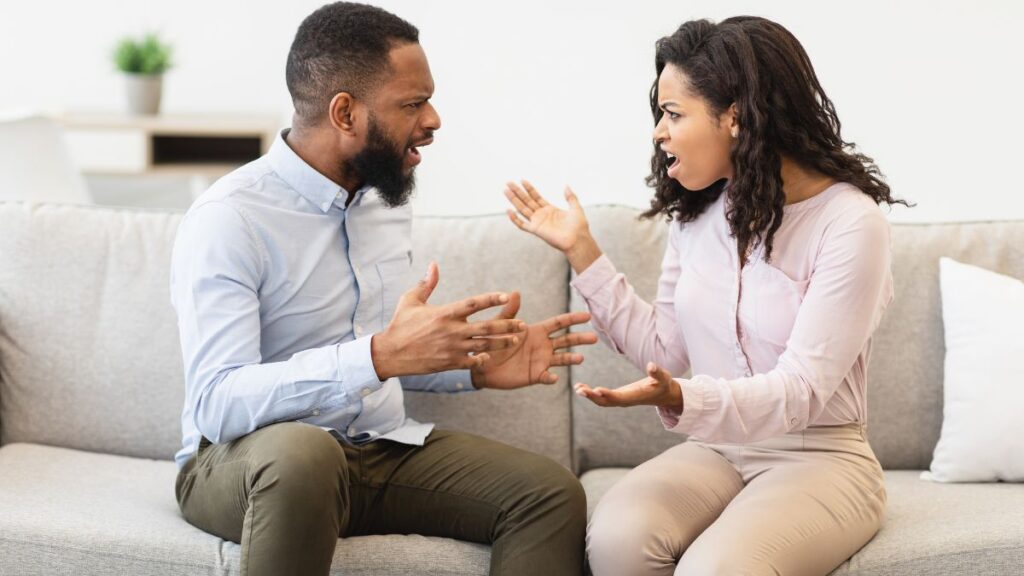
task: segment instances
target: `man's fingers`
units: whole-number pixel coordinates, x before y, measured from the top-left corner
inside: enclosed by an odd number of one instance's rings
[[[518,334],[522,332],[526,329],[526,322],[516,319],[497,319],[492,320],[473,322],[469,322],[462,333],[467,337],[500,336]]]
[[[498,337],[490,337],[472,338],[465,340],[459,345],[459,349],[465,352],[480,353],[488,351],[501,350],[518,345],[520,340],[518,336],[500,336]]]
[[[519,291],[508,293],[508,301],[499,313],[495,317],[495,319],[514,319],[520,310],[521,298]]]
[[[405,293],[404,297],[411,297],[422,303],[426,303],[439,282],[439,270],[436,262],[431,261],[428,267],[426,275],[413,287]]]
[[[595,333],[587,332],[571,333],[557,337],[551,339],[552,346],[555,351],[575,346],[597,344],[598,338]]]
[[[550,362],[550,366],[565,366],[578,365],[583,363],[584,359],[583,354],[573,353],[563,353],[559,354],[554,354]]]
[[[538,378],[537,383],[544,384],[548,385],[557,383],[559,378],[557,374],[552,373],[548,371],[545,371],[540,374]]]
[[[543,321],[541,324],[547,334],[549,334],[577,325],[583,324],[589,321],[591,316],[588,312],[571,312],[558,315]]]
[[[475,296],[447,305],[447,311],[450,317],[464,319],[475,313],[485,309],[505,304],[509,301],[508,295],[500,292],[494,292]]]
[[[529,206],[529,198],[528,194],[512,182],[509,182],[505,191],[506,198],[510,201],[519,213],[528,220],[531,218],[535,210]]]
[[[491,359],[488,353],[482,353],[480,354],[468,355],[461,358],[456,364],[455,368],[460,369],[472,369],[479,368]]]

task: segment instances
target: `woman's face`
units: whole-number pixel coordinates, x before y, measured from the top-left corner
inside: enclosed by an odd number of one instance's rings
[[[663,70],[658,80],[658,105],[664,112],[654,131],[654,138],[663,152],[669,155],[667,175],[677,181],[687,190],[702,190],[723,178],[731,178],[733,170],[730,155],[736,129],[734,105],[717,117],[713,117],[705,101],[690,90],[688,81],[682,70],[669,63]]]

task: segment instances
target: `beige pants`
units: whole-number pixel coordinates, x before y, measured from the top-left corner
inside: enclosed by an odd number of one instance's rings
[[[832,427],[817,427],[760,442],[742,445],[710,444],[693,441],[680,444],[632,470],[602,498],[595,511],[588,530],[587,543],[591,566],[595,576],[669,575],[684,576],[741,575],[826,575],[870,541],[881,525],[886,497],[882,471],[868,443],[863,424],[851,424]]]

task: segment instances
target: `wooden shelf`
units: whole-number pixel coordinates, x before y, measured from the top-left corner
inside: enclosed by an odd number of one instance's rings
[[[136,116],[108,113],[79,112],[65,114],[56,118],[64,125],[72,157],[86,175],[193,175],[214,179],[266,153],[281,127],[280,116],[266,116],[213,114]]]

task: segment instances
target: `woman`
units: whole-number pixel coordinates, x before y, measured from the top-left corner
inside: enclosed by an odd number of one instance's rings
[[[656,44],[657,79],[651,91],[655,146],[649,183],[656,193],[646,217],[664,216],[671,224],[655,303],[643,302],[592,239],[579,199],[567,188],[568,212],[551,206],[529,183],[507,185],[513,223],[564,252],[578,276],[572,283],[586,301],[601,338],[646,371],[647,377],[614,390],[577,383],[576,393],[602,406],[653,405],[667,430],[687,434],[691,439],[632,470],[599,502],[587,534],[591,566],[597,575],[827,574],[870,540],[881,524],[886,499],[882,471],[866,440],[866,375],[872,335],[892,297],[889,226],[878,205],[897,203],[870,158],[856,153],[840,137],[840,123],[799,42],[784,27],[762,18],[738,17],[719,22],[690,21]]]

